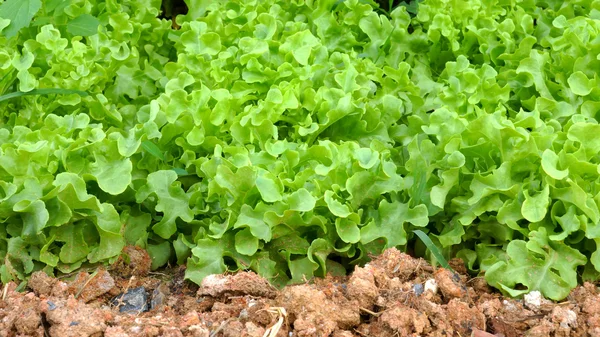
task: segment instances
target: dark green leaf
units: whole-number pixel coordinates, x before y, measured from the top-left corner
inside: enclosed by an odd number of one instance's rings
[[[42,6],[41,0],[7,0],[0,5],[0,18],[9,19],[11,20],[10,26],[4,29],[3,33],[6,37],[10,38],[16,35],[21,28],[28,27],[32,19]]]
[[[67,31],[72,34],[78,36],[90,36],[96,34],[100,23],[97,18],[91,15],[87,14],[82,14],[67,23]]]

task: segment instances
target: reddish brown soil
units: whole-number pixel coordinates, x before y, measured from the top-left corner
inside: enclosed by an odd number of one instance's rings
[[[115,337],[138,336],[248,337],[331,336],[335,337],[366,336],[481,336],[600,336],[600,295],[594,285],[587,283],[574,290],[567,300],[557,304],[543,300],[539,306],[519,300],[506,299],[488,287],[481,278],[469,278],[459,261],[451,261],[459,275],[443,269],[435,270],[423,260],[413,258],[394,249],[390,249],[362,268],[358,267],[350,277],[318,279],[306,284],[290,286],[279,292],[254,273],[242,272],[232,275],[214,275],[206,278],[200,288],[183,280],[183,268],[169,270],[162,273],[148,273],[150,264],[147,255],[138,249],[128,248],[129,258],[122,259],[107,271],[101,268],[62,279],[51,278],[40,272],[34,274],[29,282],[27,292],[16,292],[14,282],[3,285],[0,303],[0,337],[35,336],[98,336]],[[157,306],[148,312],[122,315],[110,302],[120,292],[144,286]],[[433,278],[439,287],[435,293],[428,289],[418,296],[413,290]]]

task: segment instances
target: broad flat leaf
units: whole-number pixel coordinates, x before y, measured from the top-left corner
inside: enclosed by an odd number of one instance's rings
[[[52,236],[40,250],[40,261],[52,267],[56,267],[59,261],[59,257],[55,254],[49,251],[50,246],[54,243],[55,239],[55,236]]]
[[[83,237],[83,227],[79,224],[68,224],[70,225],[59,227],[57,230],[56,240],[64,243],[60,250],[59,256],[62,263],[69,264],[75,263],[85,258],[89,252],[88,246]]]
[[[361,171],[351,176],[346,182],[346,187],[348,191],[352,196],[351,203],[355,208],[368,202],[376,201],[382,195],[394,191],[401,191],[404,187],[404,181],[401,176],[394,174],[391,178],[381,177],[369,171]]]
[[[295,284],[304,283],[314,277],[314,271],[317,271],[318,265],[306,257],[303,258],[301,258],[289,261],[288,265],[291,273],[292,277],[288,284]]]
[[[97,18],[89,14],[82,14],[77,17],[71,20],[67,24],[67,31],[72,34],[78,36],[90,36],[96,34],[100,23]]]
[[[146,213],[143,213],[139,215],[132,215],[130,214],[126,216],[126,221],[124,221],[124,237],[127,243],[131,245],[136,245],[141,247],[145,247],[148,236],[148,232],[147,231],[150,226],[152,218],[150,214]]]
[[[53,183],[54,186],[58,187],[58,195],[59,199],[69,206],[70,210],[86,209],[100,211],[100,203],[97,198],[87,193],[86,186],[82,178],[75,174],[67,172],[64,172],[57,175]]]
[[[177,264],[185,264],[185,262],[191,255],[191,250],[195,245],[188,241],[183,233],[179,233],[177,240],[173,241],[173,248],[175,252],[177,259]]]
[[[28,27],[34,15],[38,12],[42,5],[41,0],[7,0],[0,5],[0,18],[9,19],[11,20],[10,26],[4,29],[3,33],[6,37],[10,38],[16,35],[21,28]]]
[[[282,195],[283,189],[281,185],[277,183],[276,178],[271,175],[267,173],[264,173],[259,175],[256,179],[256,185],[264,201],[269,202],[274,202],[282,200]]]
[[[3,267],[7,269],[11,275],[14,275],[21,279],[33,271],[34,266],[32,258],[28,253],[27,246],[23,239],[19,237],[8,238],[7,241],[6,251],[3,263]],[[7,282],[12,279],[12,276],[8,279],[2,274],[2,283]]]
[[[572,125],[568,130],[567,137],[571,140],[579,142],[581,147],[585,149],[587,154],[591,157],[596,154],[600,151],[600,137],[595,136],[600,133],[600,124],[584,123],[580,122]]]
[[[357,222],[354,221],[348,218],[337,218],[335,222],[336,230],[342,241],[349,243],[355,243],[359,242],[360,238],[360,230],[358,226]]]

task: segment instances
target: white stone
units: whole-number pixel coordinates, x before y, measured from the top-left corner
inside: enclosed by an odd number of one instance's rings
[[[542,302],[543,297],[539,291],[531,291],[531,292],[525,295],[524,296],[524,303],[528,308],[533,309],[539,308]]]
[[[436,293],[438,292],[438,285],[435,279],[429,279],[425,282],[424,289],[425,292],[430,291],[435,294]]]

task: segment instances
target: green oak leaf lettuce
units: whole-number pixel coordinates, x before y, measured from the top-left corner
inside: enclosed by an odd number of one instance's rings
[[[317,276],[338,275],[391,246],[427,254],[413,230],[426,232],[446,257],[461,256],[472,273],[483,273],[490,284],[512,296],[536,289],[551,299],[562,300],[577,283],[580,271],[588,281],[600,275],[600,141],[599,36],[598,1],[556,2],[516,2],[423,0],[384,13],[365,1],[238,1],[186,1],[188,12],[165,20],[159,0],[61,2],[11,1],[0,3],[0,96],[7,98],[0,103],[0,277],[3,282],[24,278],[37,269],[66,274],[88,263],[112,263],[127,243],[149,250],[153,270],[174,262],[187,264],[186,277],[197,283],[210,274],[251,268],[279,287]]]

